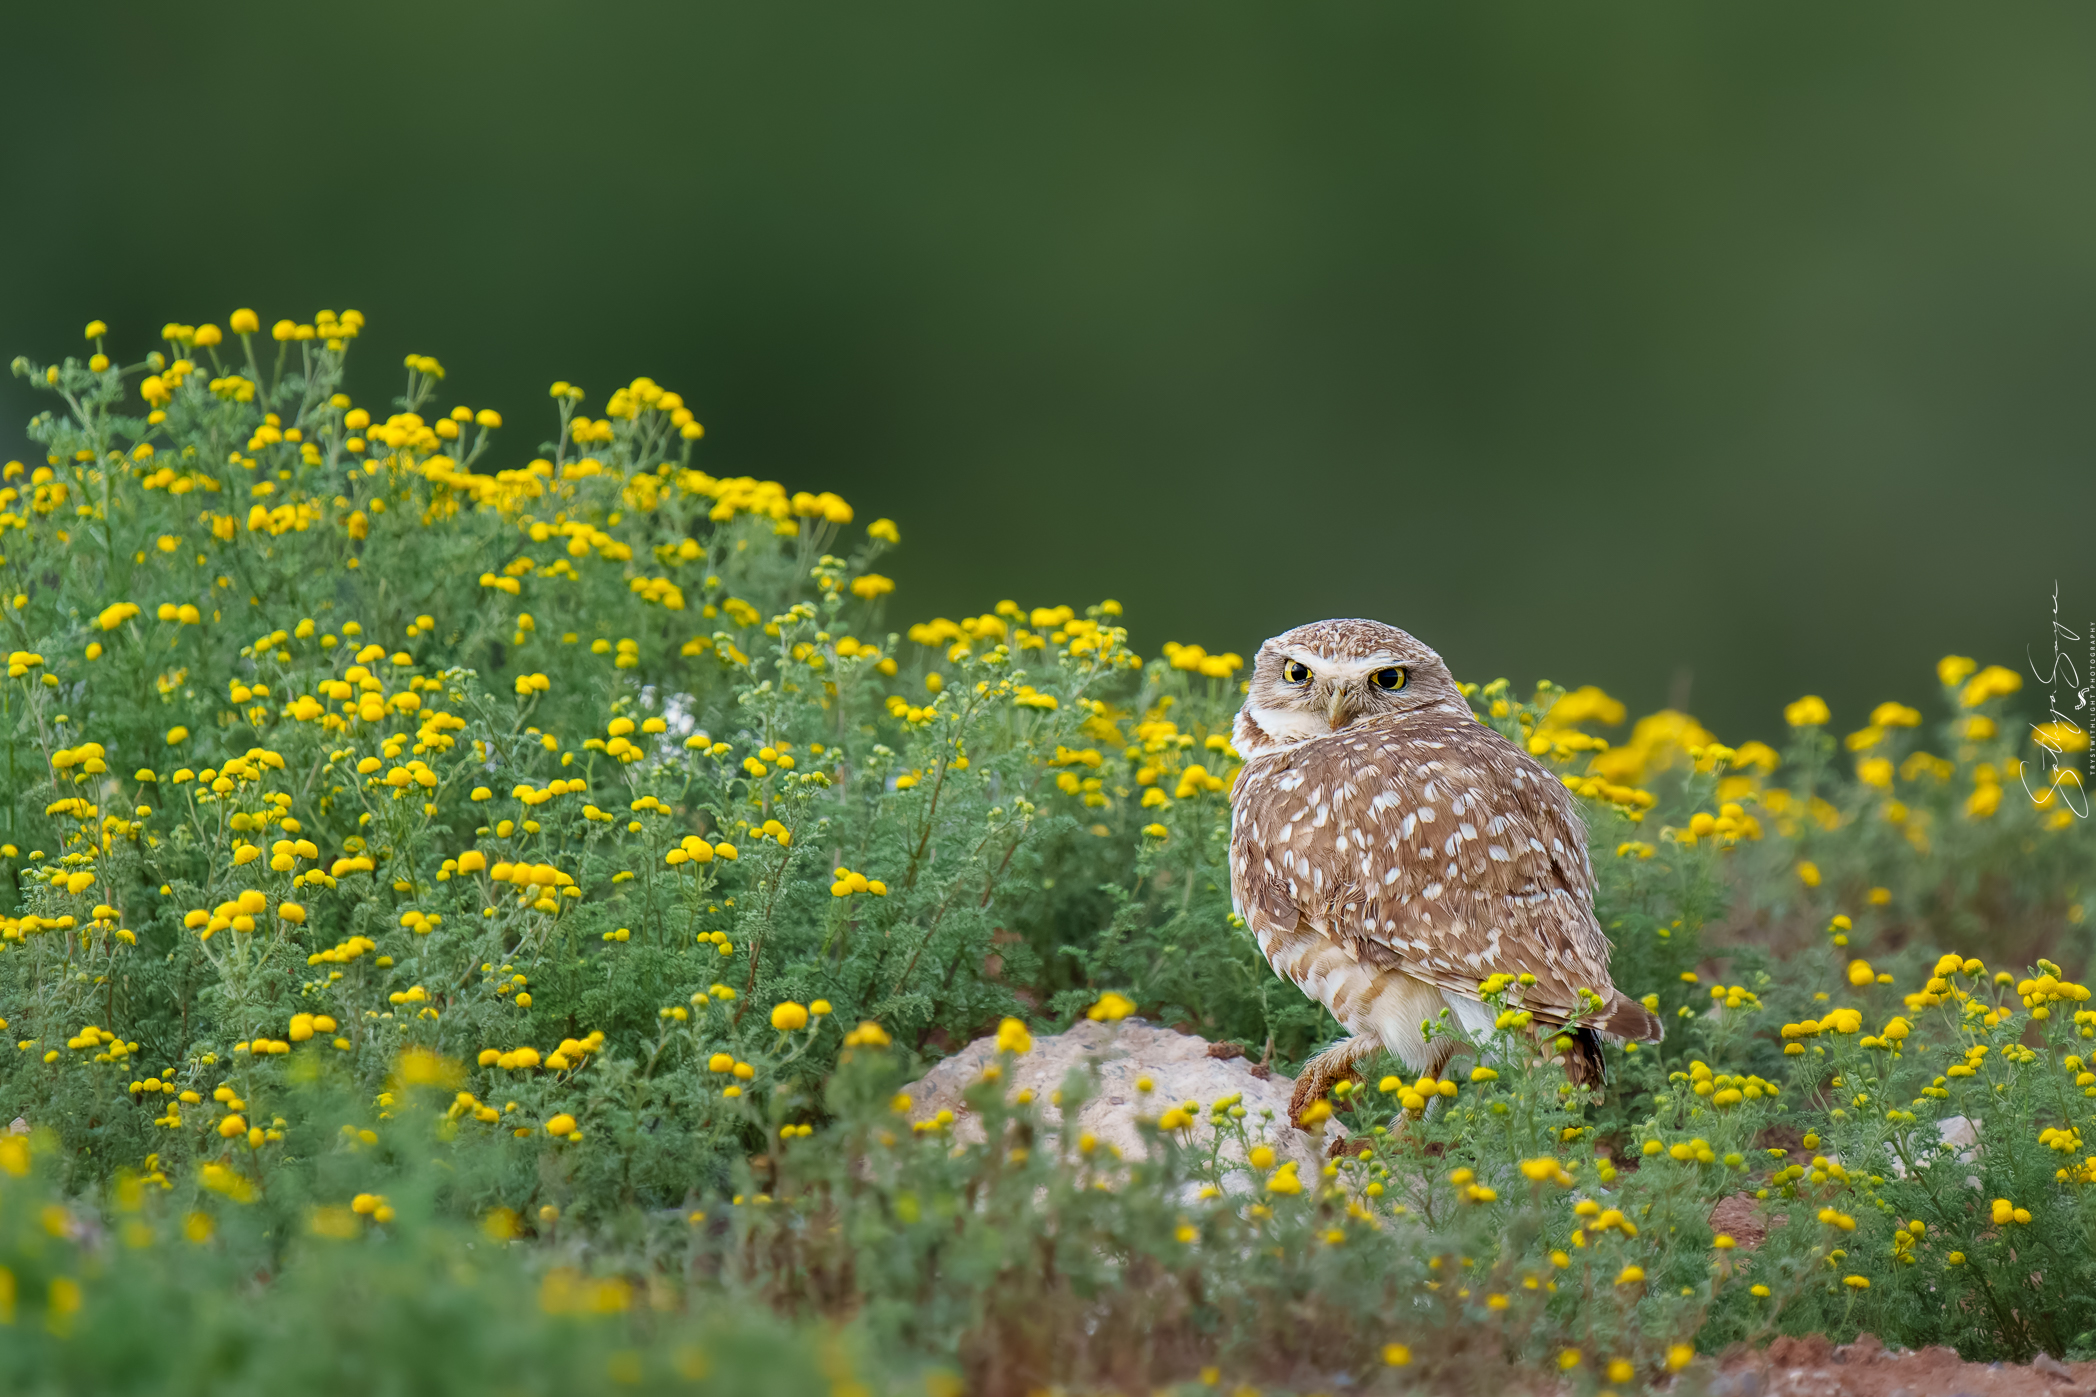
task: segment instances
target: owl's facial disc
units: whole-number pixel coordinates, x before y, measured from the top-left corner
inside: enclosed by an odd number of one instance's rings
[[[1238,750],[1246,755],[1330,735],[1353,726],[1432,708],[1462,710],[1462,698],[1436,653],[1399,629],[1371,621],[1339,619],[1296,628],[1263,644],[1255,658],[1247,699],[1232,730]]]
[[[1278,667],[1278,693],[1255,695],[1252,707],[1256,719],[1273,736],[1290,739],[1324,735],[1341,730],[1360,719],[1385,711],[1388,696],[1405,687],[1410,671],[1392,655],[1382,653],[1359,657],[1338,657],[1325,654],[1284,652]]]

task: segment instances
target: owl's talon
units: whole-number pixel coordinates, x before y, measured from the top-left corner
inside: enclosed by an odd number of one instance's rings
[[[1295,1129],[1311,1131],[1329,1119],[1329,1110],[1314,1121],[1305,1122],[1305,1115],[1315,1103],[1323,1101],[1330,1089],[1341,1080],[1361,1080],[1351,1065],[1362,1049],[1356,1044],[1349,1041],[1316,1056],[1306,1063],[1296,1079],[1289,1106],[1289,1121]]]
[[[1350,1155],[1365,1159],[1371,1158],[1373,1154],[1372,1148],[1355,1136],[1342,1135],[1334,1139],[1326,1149],[1326,1158],[1335,1159]]]

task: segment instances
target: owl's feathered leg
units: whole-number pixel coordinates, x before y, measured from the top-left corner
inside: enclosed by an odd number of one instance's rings
[[[1340,1080],[1353,1077],[1356,1063],[1382,1050],[1383,1045],[1379,1038],[1365,1034],[1348,1038],[1326,1049],[1306,1062],[1296,1078],[1289,1108],[1290,1123],[1298,1129],[1306,1129],[1301,1118],[1311,1103],[1321,1098]]]

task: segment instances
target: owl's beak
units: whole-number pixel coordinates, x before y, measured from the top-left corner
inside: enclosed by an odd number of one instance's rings
[[[1347,725],[1354,715],[1349,699],[1349,690],[1344,687],[1335,687],[1331,694],[1328,705],[1328,719],[1330,727],[1336,731]]]

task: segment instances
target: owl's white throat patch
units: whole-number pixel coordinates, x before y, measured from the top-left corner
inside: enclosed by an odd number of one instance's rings
[[[1268,740],[1279,743],[1293,743],[1327,735],[1332,731],[1329,722],[1321,713],[1298,708],[1274,708],[1262,705],[1248,705],[1244,711]]]

